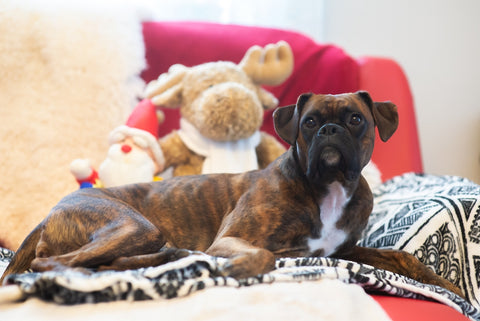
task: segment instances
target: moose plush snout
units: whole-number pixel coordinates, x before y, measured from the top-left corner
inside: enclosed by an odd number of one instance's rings
[[[201,93],[191,104],[192,108],[188,112],[187,119],[195,126],[204,137],[217,141],[234,141],[247,138],[253,135],[258,129],[262,123],[264,109],[261,102],[253,89],[235,82],[228,81],[213,85]]]

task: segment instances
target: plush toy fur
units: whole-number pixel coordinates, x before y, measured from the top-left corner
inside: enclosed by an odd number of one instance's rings
[[[149,83],[146,90],[146,95],[155,105],[170,108],[180,108],[181,118],[181,129],[162,138],[160,142],[165,158],[164,168],[173,167],[173,176],[216,172],[236,172],[258,168],[263,168],[285,151],[284,147],[273,137],[265,133],[259,133],[259,129],[262,124],[264,110],[277,107],[278,101],[273,95],[262,88],[261,84],[278,85],[288,78],[293,69],[293,54],[288,44],[283,41],[276,44],[271,44],[263,48],[256,46],[249,49],[239,64],[225,61],[211,62],[191,67],[180,65],[173,65],[167,73],[160,75],[158,79]],[[234,166],[247,164],[243,168]],[[253,155],[247,155],[251,148]]]
[[[77,189],[78,185],[69,173],[69,165],[72,159],[88,154],[95,164],[103,159],[108,146],[106,138],[111,130],[124,122],[135,101],[135,96],[140,95],[145,85],[138,76],[145,65],[144,50],[140,19],[129,8],[120,9],[97,1],[90,8],[85,2],[65,1],[13,1],[2,1],[0,19],[0,134],[2,140],[0,147],[0,187],[1,203],[0,245],[15,250],[26,236],[48,213],[50,209],[66,194]]]

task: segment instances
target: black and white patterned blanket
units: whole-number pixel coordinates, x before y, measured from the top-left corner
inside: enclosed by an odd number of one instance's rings
[[[14,280],[25,297],[33,296],[63,304],[75,304],[89,302],[103,302],[121,300],[145,300],[180,297],[209,287],[220,286],[249,286],[261,283],[306,281],[324,279],[334,279],[362,286],[366,291],[383,293],[397,296],[433,300],[449,305],[474,320],[480,320],[480,187],[465,179],[447,176],[427,176],[407,174],[384,183],[374,190],[375,205],[368,228],[360,245],[381,248],[393,248],[402,249],[412,253],[424,263],[461,288],[466,295],[467,301],[440,287],[422,284],[394,273],[347,261],[324,258],[294,258],[277,260],[277,269],[267,274],[241,280],[218,276],[217,270],[226,260],[205,255],[195,255],[162,266],[123,272],[99,272],[88,276],[73,272],[53,273],[28,273],[15,276]],[[0,252],[0,263],[8,261],[12,252],[4,250]]]

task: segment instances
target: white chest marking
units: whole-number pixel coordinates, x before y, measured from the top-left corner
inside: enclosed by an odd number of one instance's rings
[[[322,249],[324,250],[324,256],[327,256],[333,253],[337,247],[345,241],[347,235],[344,231],[337,228],[336,224],[341,217],[342,216],[345,205],[349,202],[350,198],[341,184],[337,182],[333,182],[329,187],[328,193],[320,205],[320,219],[323,225],[321,231],[320,238],[308,238],[308,244],[309,250],[312,252]]]

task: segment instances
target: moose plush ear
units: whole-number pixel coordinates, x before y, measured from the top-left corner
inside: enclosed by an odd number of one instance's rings
[[[376,125],[378,129],[379,135],[382,141],[385,142],[391,137],[398,127],[399,119],[396,105],[390,102],[373,102],[368,92],[362,91],[356,92],[362,99],[370,108]]]
[[[260,87],[258,87],[257,92],[259,98],[262,105],[265,110],[276,108],[278,105],[278,100],[274,95]]]
[[[294,146],[297,138],[299,121],[302,109],[305,104],[313,94],[311,93],[307,93],[299,96],[296,104],[278,108],[274,113],[274,123],[275,129],[277,133],[284,141],[293,146]]]
[[[182,102],[183,84],[183,80],[189,69],[183,65],[179,64],[170,66],[168,72],[160,75],[157,80],[150,81],[146,87],[144,95],[151,100],[154,105],[169,108],[178,108]]]

